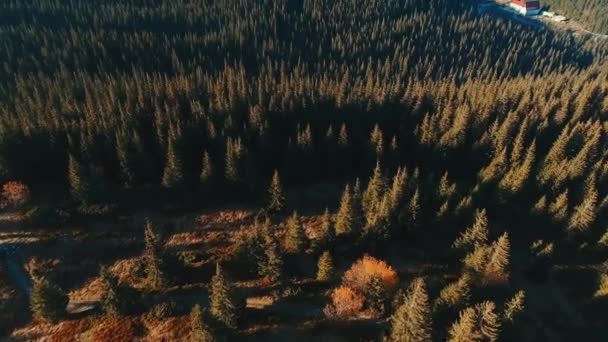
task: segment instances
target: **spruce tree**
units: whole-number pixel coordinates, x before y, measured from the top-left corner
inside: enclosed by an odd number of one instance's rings
[[[382,315],[385,311],[388,297],[388,292],[384,283],[381,277],[375,275],[369,282],[366,289],[365,294],[366,301],[369,308]]]
[[[557,222],[562,222],[566,220],[568,215],[568,189],[561,193],[549,207],[549,212],[553,218]]]
[[[227,326],[231,328],[235,328],[240,314],[240,306],[235,295],[234,290],[230,283],[224,276],[222,268],[217,262],[215,275],[212,277],[210,285],[210,312],[213,317]]]
[[[225,178],[226,184],[232,186],[236,185],[242,181],[241,166],[240,166],[242,158],[244,153],[242,144],[240,138],[235,139],[228,137],[226,144],[225,171]]]
[[[213,189],[215,184],[216,174],[215,168],[210,156],[206,149],[203,153],[202,161],[201,170],[199,178],[201,188],[205,193],[209,193]]]
[[[449,284],[441,290],[438,298],[435,303],[436,307],[441,308],[458,308],[466,306],[469,302],[471,297],[471,279],[467,274],[463,274],[456,282]]]
[[[503,316],[504,316],[505,321],[513,323],[518,316],[522,313],[525,307],[525,294],[523,290],[517,292],[509,301],[505,303],[504,312]]]
[[[303,252],[306,247],[307,241],[306,234],[304,228],[300,222],[298,216],[296,212],[294,212],[287,221],[286,228],[287,231],[286,236],[285,247],[287,252],[292,253],[299,253]]]
[[[456,248],[469,249],[474,246],[487,243],[488,237],[488,223],[487,214],[484,208],[476,213],[475,219],[473,225],[467,228],[454,242],[453,247]]]
[[[380,161],[378,160],[374,169],[373,175],[371,177],[365,192],[364,193],[362,199],[362,206],[367,222],[365,223],[369,223],[370,219],[374,215],[376,211],[379,207],[386,187]]]
[[[152,288],[156,289],[164,287],[169,284],[168,269],[166,262],[164,252],[165,254],[163,243],[159,233],[156,232],[154,227],[150,221],[147,221],[144,228],[145,238],[145,246],[143,258],[147,284]]]
[[[353,211],[351,195],[350,191],[350,187],[347,183],[343,192],[338,212],[336,216],[335,227],[336,235],[349,235],[353,233]]]
[[[327,207],[321,219],[321,223],[315,237],[313,241],[313,250],[318,251],[325,249],[331,248],[334,242],[335,238],[335,230],[331,220],[331,216]]]
[[[273,174],[272,178],[268,192],[269,196],[269,199],[267,207],[269,211],[279,212],[284,208],[285,204],[285,198],[283,193],[279,176],[279,173],[276,169]]]
[[[510,244],[508,234],[505,232],[498,240],[494,242],[488,255],[487,266],[485,266],[485,272],[486,277],[490,277],[506,280],[508,280],[509,274]]]
[[[416,278],[412,283],[402,304],[396,310],[391,319],[391,334],[389,340],[392,341],[418,342],[431,341],[432,335],[432,321],[428,295],[427,294],[425,281],[420,278]]]
[[[588,231],[595,221],[596,217],[598,197],[598,192],[597,192],[595,179],[592,175],[587,182],[585,196],[581,204],[575,207],[572,215],[569,221],[568,230],[571,233],[579,233]]]
[[[360,179],[356,178],[354,185],[352,189],[351,201],[352,215],[352,226],[351,230],[355,235],[359,234],[362,230],[365,224],[365,215],[363,211],[362,202],[363,195],[361,189]]]
[[[196,304],[191,311],[190,316],[190,323],[189,342],[213,342],[217,339],[214,337],[206,323],[205,323],[202,310],[199,304]]]
[[[133,299],[128,288],[118,282],[117,277],[113,275],[107,267],[102,266],[100,270],[100,280],[104,289],[104,291],[101,297],[101,305],[104,312],[109,315],[114,316],[122,316],[128,314],[133,304]]]
[[[331,255],[327,250],[320,257],[318,263],[318,267],[316,278],[319,281],[323,282],[327,282],[332,280],[334,276],[334,267]]]
[[[91,200],[91,187],[86,169],[71,153],[68,160],[68,179],[70,187],[70,191],[73,197],[81,203],[86,204]]]
[[[177,144],[176,139],[171,134],[168,140],[168,144],[165,165],[162,178],[162,184],[164,188],[171,189],[177,189],[183,186],[184,179],[183,172],[183,167],[182,162],[177,149]]]
[[[405,223],[405,227],[410,231],[414,231],[420,226],[421,222],[421,204],[420,193],[417,188],[414,193],[410,199],[409,203],[406,209],[404,217],[400,220]]]
[[[33,316],[37,319],[47,321],[56,322],[61,320],[67,316],[66,307],[69,300],[67,294],[59,287],[44,277],[34,281],[30,299],[30,303]]]
[[[597,298],[607,298],[608,296],[608,273],[604,273],[600,275],[599,282],[596,292],[594,293],[594,297]]]
[[[452,324],[449,330],[447,342],[481,342],[482,338],[481,333],[476,329],[477,325],[477,319],[478,315],[474,307],[470,307],[463,310],[459,313],[459,317],[457,321]]]
[[[279,244],[274,236],[270,234],[265,234],[263,237],[263,242],[264,254],[262,258],[260,258],[260,265],[258,266],[258,270],[261,276],[265,278],[273,285],[279,287],[283,285],[284,275],[284,263]]]
[[[495,342],[498,338],[500,333],[501,326],[501,322],[496,312],[496,304],[490,301],[486,301],[476,305],[476,310],[478,313],[478,330],[483,338],[483,341],[491,342]]]

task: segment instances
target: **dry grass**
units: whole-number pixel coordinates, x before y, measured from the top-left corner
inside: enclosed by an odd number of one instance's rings
[[[163,320],[150,322],[150,326],[146,326],[149,330],[148,334],[142,341],[150,342],[163,341],[185,341],[188,336],[190,327],[189,316],[185,316],[168,318]]]
[[[253,220],[254,215],[254,211],[238,210],[224,210],[206,214],[202,214],[196,218],[196,222],[204,228],[212,228],[210,227],[219,228],[232,227],[239,226],[246,223],[249,221]]]
[[[137,272],[136,271],[139,266],[141,261],[140,257],[135,257],[117,261],[110,269],[114,274],[118,277],[119,281],[129,285],[135,288],[141,288],[145,287],[144,280],[136,276]]]
[[[129,342],[134,340],[136,336],[138,322],[137,318],[105,318],[95,322],[94,327],[81,337],[80,341],[87,341],[96,342],[100,341],[125,342]]]
[[[34,322],[26,327],[15,330],[11,335],[9,340],[20,341],[74,342],[82,340],[81,335],[94,325],[93,319],[82,319],[80,320],[68,320],[55,324],[43,322]]]
[[[103,290],[103,286],[99,278],[96,277],[89,280],[82,288],[71,291],[69,294],[70,301],[96,301],[100,300]]]
[[[275,300],[272,296],[260,296],[256,297],[250,297],[246,299],[246,306],[247,308],[258,309],[263,309],[274,304]]]

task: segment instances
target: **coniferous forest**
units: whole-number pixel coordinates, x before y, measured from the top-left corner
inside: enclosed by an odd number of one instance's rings
[[[608,331],[608,40],[528,26],[504,17],[479,13],[476,1],[427,0],[223,0],[5,0],[0,3],[0,334],[10,341],[272,341],[320,339],[330,341],[605,341]]]

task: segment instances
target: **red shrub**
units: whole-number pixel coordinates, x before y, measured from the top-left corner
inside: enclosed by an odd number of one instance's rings
[[[394,269],[384,262],[367,255],[366,254],[363,258],[354,263],[348,271],[343,275],[342,284],[355,290],[361,293],[364,293],[370,281],[375,277],[379,277],[383,282],[387,290],[391,291],[396,289],[398,284],[398,276]]]
[[[24,184],[18,181],[9,181],[2,186],[1,200],[4,207],[9,206],[17,207],[24,204],[28,202],[30,198],[30,191],[28,187]]]
[[[333,290],[331,297],[331,303],[324,308],[324,312],[327,317],[339,319],[344,319],[358,316],[362,311],[364,304],[364,297],[351,289],[350,287],[342,286]]]

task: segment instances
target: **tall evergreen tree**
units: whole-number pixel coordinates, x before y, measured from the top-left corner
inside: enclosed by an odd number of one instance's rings
[[[592,226],[596,219],[598,196],[595,179],[592,175],[587,181],[585,195],[583,200],[580,205],[576,206],[570,219],[568,226],[568,232],[573,233],[585,232]]]
[[[371,177],[365,192],[364,192],[362,200],[362,206],[368,223],[380,206],[381,202],[386,186],[383,175],[381,167],[380,161],[378,160],[374,169],[373,175]]]
[[[122,316],[127,314],[132,310],[133,302],[132,293],[124,285],[120,284],[118,279],[111,272],[107,267],[102,266],[100,270],[100,280],[104,289],[104,291],[101,297],[101,305],[104,312],[109,315],[114,316]]]
[[[91,186],[89,182],[89,178],[85,167],[70,153],[68,161],[68,179],[70,187],[70,191],[73,197],[81,203],[86,204],[91,200]]]
[[[476,214],[475,219],[473,225],[469,227],[457,238],[453,244],[454,248],[462,248],[466,249],[478,245],[487,243],[488,237],[488,221],[486,211],[485,209],[480,209]]]
[[[212,277],[210,285],[210,311],[211,315],[229,327],[235,328],[240,314],[240,307],[234,292],[233,288],[229,282],[224,276],[222,268],[217,262],[215,275]]]
[[[191,311],[190,316],[190,323],[189,342],[213,342],[217,339],[214,337],[206,323],[205,323],[202,310],[199,304],[196,304]]]
[[[168,139],[168,144],[165,165],[162,178],[162,184],[164,188],[171,189],[176,189],[180,188],[184,185],[184,181],[183,168],[182,161],[178,149],[176,139],[171,133]]]
[[[268,205],[267,206],[268,210],[277,212],[282,210],[285,205],[285,198],[283,193],[279,176],[279,173],[276,169],[273,174],[269,189],[268,191],[269,197]]]
[[[206,193],[208,193],[214,188],[216,179],[216,172],[215,167],[209,153],[205,150],[203,154],[199,179],[202,190]]]
[[[165,259],[165,252],[162,239],[159,233],[155,231],[155,228],[150,221],[147,221],[144,228],[145,246],[143,258],[147,284],[154,289],[165,287],[169,284],[168,266]]]
[[[334,276],[334,267],[331,255],[328,251],[325,251],[320,257],[318,261],[316,278],[318,281],[325,282],[332,280]]]
[[[34,281],[30,299],[31,310],[35,318],[41,320],[55,322],[62,320],[67,315],[66,308],[69,300],[67,294],[59,287],[44,277]]]
[[[390,341],[405,341],[409,342],[424,341],[432,341],[432,321],[428,295],[427,294],[425,281],[420,278],[416,278],[412,283],[409,288],[403,304],[397,308],[391,319],[391,330]]]
[[[304,228],[301,223],[296,212],[294,212],[288,219],[286,225],[286,229],[287,231],[286,236],[285,247],[288,252],[293,253],[299,253],[303,252],[306,247],[307,241],[306,234]]]
[[[331,220],[331,216],[327,207],[321,219],[321,223],[313,241],[313,250],[318,251],[329,248],[333,245],[336,235],[334,226]]]
[[[351,194],[350,187],[347,183],[343,192],[338,212],[336,216],[335,225],[336,235],[349,235],[353,233],[353,211]]]

